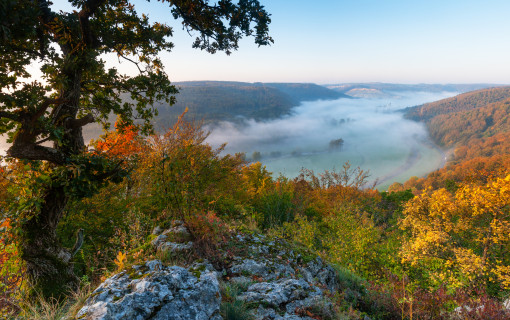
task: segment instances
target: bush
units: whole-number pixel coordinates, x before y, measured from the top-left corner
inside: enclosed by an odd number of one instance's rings
[[[267,229],[280,226],[286,222],[290,222],[294,220],[294,205],[292,201],[293,197],[293,193],[285,191],[276,190],[261,197],[257,206],[256,209],[260,215],[259,220],[259,226],[263,229]]]

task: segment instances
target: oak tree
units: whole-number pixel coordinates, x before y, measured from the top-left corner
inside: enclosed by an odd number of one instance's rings
[[[125,125],[130,125],[134,119],[142,119],[144,132],[151,130],[149,120],[155,113],[154,102],[163,100],[171,104],[177,91],[170,82],[158,54],[172,49],[172,27],[162,22],[151,22],[147,15],[140,14],[130,0],[69,0],[72,11],[57,11],[50,0],[1,0],[0,5],[0,134],[8,134],[11,145],[6,154],[13,159],[22,160],[33,169],[42,171],[34,181],[38,190],[39,200],[15,212],[11,219],[14,227],[19,229],[20,239],[19,247],[30,282],[46,296],[57,296],[63,293],[65,287],[74,288],[78,282],[72,270],[71,253],[59,244],[56,228],[65,211],[66,205],[71,198],[91,195],[101,183],[119,177],[120,167],[87,151],[81,129],[89,123],[98,122],[106,123],[110,114],[117,114]],[[273,41],[268,34],[269,15],[258,0],[218,0],[159,0],[168,6],[168,14],[181,21],[185,30],[198,35],[193,46],[211,53],[223,51],[229,54],[238,48],[239,40],[244,36],[253,36],[257,45],[268,45]],[[139,72],[133,77],[107,65],[104,59],[105,54],[116,54],[118,58],[134,64]],[[30,69],[37,65],[42,79],[29,82]],[[131,99],[122,99],[125,94]]]

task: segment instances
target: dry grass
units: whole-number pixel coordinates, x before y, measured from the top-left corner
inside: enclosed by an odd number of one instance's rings
[[[92,285],[87,285],[82,288],[61,301],[54,299],[45,300],[41,295],[38,295],[34,298],[30,300],[25,300],[20,303],[19,307],[21,312],[11,319],[28,320],[56,320],[73,319],[77,313],[81,308],[92,291]]]

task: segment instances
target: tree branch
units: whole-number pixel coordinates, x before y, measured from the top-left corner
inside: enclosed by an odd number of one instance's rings
[[[82,127],[90,123],[92,123],[96,121],[96,120],[92,114],[90,113],[85,116],[79,119],[74,119],[70,121],[70,127],[73,128],[77,128]]]
[[[90,28],[89,19],[97,10],[97,9],[107,1],[103,0],[88,0],[81,10],[78,15],[79,19],[81,32],[82,36],[82,40],[87,47],[89,47],[93,45],[94,40],[92,32]]]
[[[124,162],[124,160],[120,160],[115,166],[113,169],[96,176],[97,179],[101,181],[109,178],[117,174],[122,170],[121,167],[121,166]]]
[[[4,118],[19,122],[21,120],[20,116],[15,114],[11,112],[4,111],[0,111],[0,118]]]
[[[42,146],[37,145],[33,143],[15,143],[7,150],[7,156],[19,159],[34,160],[45,160],[57,164],[62,165],[66,163],[66,159],[64,154],[53,148]]]
[[[52,138],[50,137],[46,137],[48,138],[45,138],[34,143],[38,145],[43,143],[47,141],[51,141]]]
[[[47,110],[50,105],[55,104],[60,104],[65,102],[66,100],[61,98],[57,99],[50,99],[46,98],[39,107],[31,117],[31,124],[34,125],[37,120],[38,119],[42,116],[43,116],[45,111]]]

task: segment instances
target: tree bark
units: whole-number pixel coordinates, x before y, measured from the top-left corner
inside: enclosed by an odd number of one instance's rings
[[[74,275],[70,252],[62,247],[56,235],[56,229],[68,201],[68,197],[65,193],[62,187],[53,188],[51,186],[44,197],[44,202],[38,214],[34,216],[22,225],[23,232],[21,244],[21,258],[25,261],[26,270],[28,277],[28,284],[30,287],[29,295],[40,294],[47,298],[53,297],[58,299],[62,298],[65,294],[77,289],[79,284],[79,279]]]

